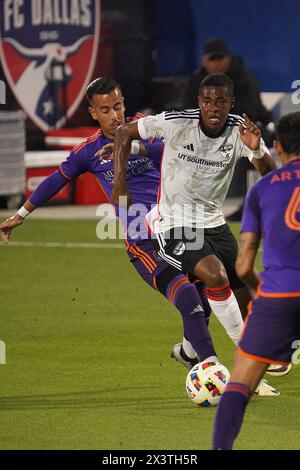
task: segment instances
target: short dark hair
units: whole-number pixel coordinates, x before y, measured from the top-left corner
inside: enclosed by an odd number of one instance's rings
[[[91,82],[87,87],[86,93],[86,97],[90,104],[92,104],[93,95],[97,94],[101,95],[103,94],[107,94],[114,90],[116,88],[117,88],[122,92],[120,84],[116,82],[116,80],[112,78],[102,77],[100,77]]]
[[[214,73],[207,75],[201,82],[199,88],[199,96],[204,88],[207,87],[227,87],[229,92],[231,96],[234,96],[234,84],[232,80],[228,75],[221,73]]]
[[[223,38],[217,37],[211,37],[205,42],[204,47],[204,55],[206,55],[209,60],[220,59],[230,54],[228,46],[226,42]]]
[[[281,144],[284,151],[288,154],[300,154],[300,112],[290,113],[281,117],[275,128],[276,136],[278,140]]]

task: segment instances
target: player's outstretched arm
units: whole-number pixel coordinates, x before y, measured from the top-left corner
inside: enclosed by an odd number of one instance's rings
[[[238,275],[251,289],[256,290],[260,282],[256,271],[254,267],[255,258],[257,253],[260,241],[260,237],[257,233],[249,232],[243,232],[240,237],[240,241],[237,259],[236,264],[236,271]]]
[[[12,230],[16,227],[22,224],[28,214],[34,210],[35,206],[31,204],[29,200],[27,200],[21,209],[19,209],[17,213],[13,216],[6,220],[2,223],[0,224],[1,238],[4,245],[7,245],[9,241]]]
[[[260,148],[261,142],[261,133],[259,129],[249,118],[246,114],[242,114],[245,120],[245,124],[240,124],[239,128],[240,134],[241,139],[246,146],[253,152],[253,158],[251,162],[259,173],[262,175],[264,175],[277,168],[274,159],[270,155]]]
[[[114,142],[114,150],[113,154],[114,164],[114,185],[112,195],[112,201],[114,205],[119,205],[119,197],[122,196],[127,197],[127,205],[130,205],[130,195],[127,188],[126,181],[126,172],[128,161],[128,157],[130,153],[131,145],[132,141],[137,139],[141,139],[140,135],[138,131],[138,127],[137,122],[132,122],[119,127],[116,132]]]
[[[3,243],[7,245],[8,244],[11,233],[14,228],[22,224],[27,216],[37,207],[41,205],[46,202],[64,186],[70,181],[65,177],[58,171],[56,171],[46,178],[36,189],[30,197],[24,204],[17,212],[14,216],[8,219],[1,224],[0,223],[1,238]]]

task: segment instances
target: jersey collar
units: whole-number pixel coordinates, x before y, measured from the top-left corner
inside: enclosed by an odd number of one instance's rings
[[[222,129],[217,134],[213,135],[214,136],[208,134],[203,124],[202,118],[201,115],[201,111],[199,114],[199,126],[203,134],[207,137],[212,139],[216,139],[220,137],[224,132],[226,127],[226,121]]]
[[[300,156],[298,157],[296,157],[290,160],[287,164],[288,165],[296,163],[296,164],[300,163]]]

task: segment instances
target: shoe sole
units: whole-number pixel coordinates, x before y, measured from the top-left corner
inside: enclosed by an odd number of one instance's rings
[[[198,360],[193,364],[184,360],[182,357],[178,357],[174,352],[174,347],[171,352],[170,357],[174,359],[178,362],[188,370],[191,370],[194,366],[195,365],[199,362]]]
[[[176,360],[176,362],[178,362],[182,365],[187,369],[190,370],[191,366],[190,368],[189,365],[181,359],[177,358],[173,352],[173,350],[170,355],[170,357]]]
[[[290,363],[288,366],[284,366],[278,369],[273,371],[268,371],[267,369],[266,373],[271,376],[276,377],[276,376],[279,377],[284,376],[289,374],[292,368],[292,366]]]
[[[259,396],[260,396],[264,397],[262,396],[269,397],[267,396],[271,397],[280,396],[280,392],[278,391],[275,393],[270,393],[264,394],[266,393],[260,394],[258,393],[260,392],[254,392],[254,395]]]

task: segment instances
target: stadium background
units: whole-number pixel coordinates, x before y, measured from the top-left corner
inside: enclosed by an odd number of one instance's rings
[[[180,104],[185,78],[198,66],[204,42],[209,36],[216,35],[224,37],[228,43],[232,52],[243,57],[247,65],[258,77],[262,92],[292,93],[291,83],[299,78],[300,62],[298,43],[298,20],[300,13],[300,3],[294,0],[265,2],[257,0],[245,2],[242,8],[237,1],[225,2],[217,0],[211,3],[207,0],[163,0],[129,0],[125,2],[118,0],[101,0],[101,22],[99,48],[93,78],[103,75],[115,75],[124,88],[127,100],[127,111],[130,116],[137,110],[150,106],[158,113],[162,108]],[[68,123],[68,127],[94,123],[87,116],[85,99],[80,108]],[[8,86],[7,105],[0,109],[17,109],[18,106]],[[0,78],[5,80],[2,68]],[[30,142],[34,139],[33,135],[28,135]]]
[[[19,230],[14,231],[12,243],[8,248],[0,247],[0,292],[2,317],[0,339],[6,342],[6,364],[0,365],[1,382],[0,407],[1,418],[0,449],[210,449],[214,410],[197,409],[186,399],[184,388],[185,370],[169,359],[170,348],[181,339],[180,319],[171,306],[139,280],[127,260],[121,241],[97,240],[95,207],[63,207],[40,208]],[[291,83],[299,78],[300,60],[298,44],[298,23],[300,4],[295,0],[264,2],[237,2],[182,0],[145,1],[135,0],[101,0],[100,43],[93,77],[112,74],[122,84],[127,104],[127,115],[150,106],[154,111],[180,107],[187,76],[197,67],[204,41],[212,35],[223,36],[228,42],[233,53],[240,54],[259,79],[262,93],[291,93]],[[237,449],[299,449],[300,435],[298,427],[290,423],[291,414],[295,424],[299,413],[299,386],[296,366],[289,377],[270,381],[282,391],[279,399],[256,398],[248,409],[243,433],[237,442]],[[234,348],[213,318],[211,330],[223,363],[230,367]],[[46,145],[43,132],[26,119],[26,147],[43,155]],[[67,123],[67,128],[93,125],[86,111],[85,100]],[[20,108],[8,86],[6,104],[1,104],[0,112],[10,112]],[[11,195],[0,194],[3,208],[9,203]],[[0,217],[6,217],[15,211],[10,209],[0,211]],[[232,226],[237,236],[239,226]],[[6,81],[1,68],[0,79]]]

